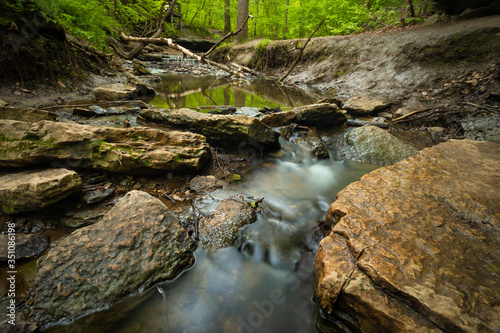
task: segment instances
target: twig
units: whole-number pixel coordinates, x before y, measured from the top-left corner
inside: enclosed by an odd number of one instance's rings
[[[320,27],[323,23],[325,20],[324,18],[318,25],[314,31],[311,34],[302,48],[300,48],[300,52],[297,58],[294,62],[290,68],[277,82],[283,82],[283,81],[292,71],[296,66],[300,60],[303,52],[307,45],[310,41],[312,37]]]
[[[63,108],[75,107],[79,107],[95,105],[117,104],[122,104],[139,103],[144,105],[148,104],[140,100],[128,100],[126,101],[118,101],[98,102],[87,103],[81,104],[61,105],[56,105],[41,107],[39,109]]]
[[[487,106],[483,106],[476,104],[468,102],[465,102],[466,105],[473,106],[477,108],[483,109],[492,112],[500,112],[500,110],[497,109],[493,107]]]
[[[418,110],[410,113],[406,115],[400,117],[393,120],[393,124],[394,123],[401,121],[401,120],[413,115],[416,114],[428,111],[432,109],[433,108],[425,108],[427,109]]]

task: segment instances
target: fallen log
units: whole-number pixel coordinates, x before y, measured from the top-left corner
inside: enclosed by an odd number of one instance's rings
[[[373,122],[360,120],[352,119],[348,119],[346,122],[347,125],[352,126],[360,127],[368,124],[382,128],[389,128],[390,124],[388,123]]]
[[[239,72],[232,69],[228,66],[224,65],[208,59],[202,59],[202,57],[179,45],[173,42],[172,38],[165,38],[143,37],[135,37],[127,36],[121,31],[121,38],[125,40],[132,41],[144,43],[165,44],[172,48],[180,51],[184,54],[202,63],[210,65],[216,67],[233,75],[242,78],[245,76]]]

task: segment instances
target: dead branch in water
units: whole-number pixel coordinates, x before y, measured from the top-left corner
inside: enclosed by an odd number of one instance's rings
[[[300,52],[296,59],[290,68],[277,82],[283,82],[283,81],[292,71],[296,66],[300,60],[302,56],[304,50],[310,41],[313,36],[323,23],[325,20],[324,18],[318,25],[315,29],[311,34],[307,40],[303,47],[299,48]]]
[[[208,59],[203,59],[198,55],[187,49],[173,42],[174,41],[170,38],[136,37],[126,36],[122,31],[121,35],[122,39],[130,41],[135,41],[144,43],[165,44],[172,48],[180,51],[184,54],[202,63],[210,65],[216,67],[233,75],[237,77],[243,78],[245,76],[237,71],[233,70],[228,66],[224,65]]]

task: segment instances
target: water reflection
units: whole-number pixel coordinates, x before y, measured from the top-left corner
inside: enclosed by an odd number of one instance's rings
[[[287,87],[282,87],[269,80],[262,79],[251,82],[233,81],[213,76],[195,77],[191,75],[177,74],[158,74],[162,79],[162,84],[155,87],[158,95],[149,103],[158,107],[169,108],[174,109],[188,107],[194,108],[212,106],[216,106],[255,107],[255,108],[270,107],[293,107],[311,104],[318,100],[318,96],[312,93],[299,89]]]

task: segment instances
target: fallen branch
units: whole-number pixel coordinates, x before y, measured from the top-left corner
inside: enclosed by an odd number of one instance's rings
[[[127,104],[138,103],[143,105],[147,105],[148,104],[143,101],[139,100],[127,100],[123,101],[117,101],[99,102],[97,101],[89,103],[79,104],[72,104],[66,105],[64,104],[56,105],[41,107],[38,109],[44,109],[61,108],[82,107],[94,105],[107,105],[112,104],[110,105],[119,104]]]
[[[220,40],[215,44],[205,53],[200,57],[203,59],[204,59],[209,55],[221,44],[227,39],[239,33],[244,27],[250,17],[252,17],[251,14],[246,17],[246,18],[239,28],[235,31],[229,33]]]
[[[172,48],[180,51],[184,54],[202,63],[214,66],[235,76],[242,78],[245,76],[239,72],[233,70],[229,67],[211,60],[203,59],[198,55],[183,47],[173,42],[174,41],[170,38],[142,37],[136,37],[126,36],[122,31],[121,34],[122,39],[130,41],[134,41],[143,43],[166,44]]]
[[[325,20],[324,18],[318,25],[315,29],[311,34],[302,48],[300,48],[300,52],[298,56],[290,68],[277,82],[283,82],[283,81],[292,71],[296,66],[300,60],[302,56],[302,54],[304,50],[310,41],[312,37],[320,27],[323,23]]]
[[[432,109],[433,108],[425,108],[427,109],[418,110],[410,113],[406,115],[400,117],[393,120],[393,124],[394,123],[400,122],[400,121],[413,115],[416,114],[428,111]]]
[[[481,109],[491,112],[500,112],[500,110],[494,107],[486,106],[484,106],[468,102],[465,102],[465,104],[471,106]]]
[[[153,35],[152,38],[154,38],[158,37],[162,33],[165,22],[167,18],[168,17],[173,13],[174,7],[176,3],[176,0],[174,0],[169,4],[169,8],[165,11],[165,13],[163,16],[159,26],[157,30]],[[147,44],[140,42],[133,50],[126,54],[120,54],[126,59],[131,59],[138,55],[144,48]],[[120,33],[123,34],[123,32]]]

